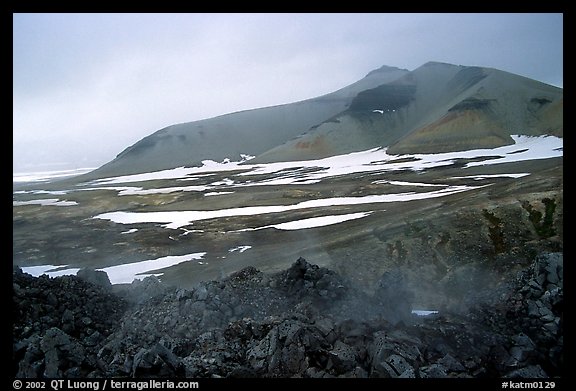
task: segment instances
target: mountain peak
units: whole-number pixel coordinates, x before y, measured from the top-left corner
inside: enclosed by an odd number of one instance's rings
[[[406,69],[395,67],[384,65],[379,68],[371,71],[364,77],[368,77],[375,74],[382,73],[386,73],[400,71],[404,71],[408,72],[408,70]]]
[[[440,66],[449,67],[462,67],[461,65],[457,65],[449,63],[436,61],[429,61],[422,65],[421,67],[432,67],[432,66],[436,67]]]

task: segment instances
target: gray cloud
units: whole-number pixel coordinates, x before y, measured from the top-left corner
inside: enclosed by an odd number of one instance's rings
[[[111,159],[126,147],[162,127],[242,110],[302,100],[331,92],[355,81],[384,64],[412,70],[430,60],[498,68],[559,86],[563,84],[563,14],[15,14],[13,46],[13,159],[15,171],[100,165]]]

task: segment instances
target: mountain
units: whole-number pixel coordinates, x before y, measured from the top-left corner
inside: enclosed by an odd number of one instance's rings
[[[173,125],[155,132],[122,151],[115,159],[98,169],[92,175],[101,176],[127,174],[158,170],[182,166],[200,165],[202,161],[207,159],[220,161],[226,158],[239,160],[242,154],[258,155],[298,135],[347,109],[360,92],[389,82],[409,73],[406,69],[384,66],[369,73],[362,79],[337,91],[315,98],[288,104],[238,112],[209,119]]]
[[[315,159],[379,147],[388,147],[388,151],[395,154],[448,152],[482,148],[491,148],[513,144],[512,134],[563,136],[563,90],[528,78],[491,68],[430,62],[412,71],[385,66],[371,72],[359,81],[330,94],[294,103],[233,113],[209,119],[169,126],[146,137],[124,150],[115,159],[88,175],[93,178],[154,171],[182,166],[197,166],[207,159],[219,161],[228,158],[239,161],[242,154],[256,156],[253,163]]]
[[[563,137],[563,90],[534,80],[494,69],[430,62],[393,81],[361,92],[355,98],[348,109],[301,135],[259,156],[254,162],[266,162],[278,160],[305,160],[362,150],[379,146],[388,146],[388,152],[394,154],[451,152],[482,148],[491,148],[513,144],[511,134],[538,135],[548,134]]]

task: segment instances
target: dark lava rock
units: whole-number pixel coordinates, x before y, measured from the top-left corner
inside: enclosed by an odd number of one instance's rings
[[[125,301],[101,287],[74,276],[66,276],[55,278],[50,278],[44,275],[36,278],[24,273],[19,269],[15,269],[13,273],[13,345],[14,375],[18,377],[62,377],[67,375],[67,371],[77,367],[69,375],[75,373],[79,376],[87,375],[93,362],[84,360],[83,355],[94,353],[94,347],[115,330],[127,307]]]
[[[347,285],[341,277],[333,271],[310,264],[304,258],[300,258],[285,272],[281,273],[280,278],[280,285],[286,292],[290,296],[298,301],[309,300],[318,303],[325,303],[343,297],[347,292]]]
[[[504,282],[463,313],[441,312],[433,317],[410,317],[413,296],[400,271],[385,274],[373,296],[368,294],[334,272],[299,259],[287,270],[267,275],[250,266],[221,280],[203,282],[190,289],[177,289],[166,285],[155,276],[123,286],[109,286],[100,272],[86,270],[76,276],[34,278],[15,267],[13,274],[13,377],[133,377],[137,378],[214,377],[304,377],[317,378],[340,377],[434,378],[445,377],[554,377],[563,375],[563,277],[562,254],[542,254],[512,281]]]
[[[111,289],[112,285],[106,272],[87,268],[83,268],[78,271],[76,275],[80,278],[95,285],[100,286],[107,290]]]

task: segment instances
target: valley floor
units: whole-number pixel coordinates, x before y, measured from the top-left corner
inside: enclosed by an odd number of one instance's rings
[[[13,185],[13,292],[14,308],[13,373],[19,377],[135,376],[244,377],[551,377],[563,375],[563,148],[555,144],[539,157],[530,153],[537,140],[527,139],[527,145],[482,151],[473,156],[390,156],[377,149],[315,162],[288,162],[256,165],[216,163],[135,176],[86,180],[83,176],[60,181]],[[418,318],[413,310],[436,310],[439,314]],[[105,288],[88,284],[82,278],[104,284]]]

